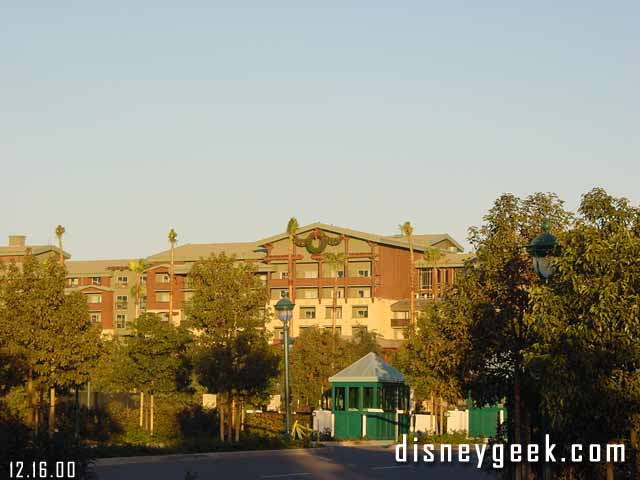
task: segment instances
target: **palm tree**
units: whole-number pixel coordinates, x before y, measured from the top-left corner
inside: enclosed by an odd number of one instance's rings
[[[410,290],[409,307],[409,313],[410,321],[412,325],[415,323],[415,284],[414,277],[415,265],[414,260],[413,237],[413,228],[410,222],[408,220],[399,226],[401,233],[408,241],[410,253],[409,278],[410,285],[409,292]]]
[[[174,266],[174,247],[177,242],[177,234],[172,227],[168,235],[168,239],[170,244],[170,270],[169,293],[169,321],[173,323],[173,288]]]
[[[64,265],[64,256],[62,242],[62,238],[66,231],[66,230],[62,225],[58,225],[56,228],[55,233],[57,237],[58,241],[59,253],[59,259],[61,264]]]
[[[299,227],[299,223],[295,217],[291,217],[287,223],[286,232],[288,236],[289,240],[288,263],[288,295],[290,300],[295,301],[295,296],[293,290],[293,256],[294,240],[296,236],[297,231]],[[289,335],[291,335],[293,331],[292,323],[293,325],[293,318],[289,323]]]
[[[340,268],[344,266],[345,258],[345,254],[342,252],[336,253],[326,252],[323,256],[324,261],[331,269],[334,276],[333,295],[332,320],[332,334],[335,335],[337,312],[337,304],[338,278],[338,272]]]
[[[136,283],[131,289],[130,294],[135,298],[136,312],[136,318],[140,313],[140,303],[143,296],[144,290],[142,283],[142,276],[147,267],[147,265],[144,259],[137,259],[129,262],[129,269],[136,274]]]

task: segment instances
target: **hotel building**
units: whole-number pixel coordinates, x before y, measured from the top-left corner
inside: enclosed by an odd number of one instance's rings
[[[90,261],[67,261],[67,289],[80,291],[86,296],[92,320],[100,324],[105,333],[127,335],[130,321],[143,311],[158,313],[163,320],[179,324],[188,322],[183,308],[193,294],[186,278],[194,263],[213,254],[233,255],[240,261],[252,262],[268,290],[270,308],[291,289],[291,298],[295,305],[292,324],[292,336],[296,336],[309,327],[332,328],[334,285],[337,279],[336,329],[342,336],[352,336],[359,328],[377,333],[384,348],[395,348],[402,339],[402,331],[409,322],[410,251],[407,239],[397,235],[377,235],[315,222],[298,229],[293,245],[290,264],[290,241],[286,232],[253,242],[235,243],[189,243],[174,247],[174,279],[170,281],[170,249],[145,258],[146,268],[142,274],[131,271],[129,259]],[[454,283],[457,271],[472,254],[463,253],[463,247],[447,234],[413,235],[414,251],[414,288],[417,311],[424,299],[436,297],[449,285]],[[0,259],[17,259],[26,252],[24,237],[11,237],[9,247],[0,247]],[[324,261],[326,252],[344,254],[344,263],[337,268]],[[58,255],[58,248],[51,246],[30,247],[35,256]],[[283,324],[273,316],[268,326],[278,340]],[[146,298],[136,302],[130,287],[143,284]],[[435,262],[426,262],[423,253],[436,248],[441,257]],[[173,301],[173,318],[169,319],[170,301]]]

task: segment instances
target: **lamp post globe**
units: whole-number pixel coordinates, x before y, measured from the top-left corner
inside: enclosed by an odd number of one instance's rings
[[[290,298],[284,297],[286,298],[282,298],[276,303],[275,308],[279,319],[286,325],[291,318],[292,318],[292,314],[295,304],[291,302]]]
[[[285,420],[285,435],[288,439],[290,436],[290,412],[289,389],[289,362],[288,358],[289,346],[288,323],[291,320],[293,311],[295,305],[290,299],[285,297],[279,300],[274,307],[277,313],[278,317],[283,323],[283,336],[284,358],[285,369],[284,388],[285,410],[286,415]]]
[[[550,223],[548,219],[544,219],[542,226],[543,232],[534,238],[527,247],[527,251],[531,255],[535,272],[547,282],[555,271],[555,265],[554,261],[557,253],[557,244],[556,237],[549,233]]]

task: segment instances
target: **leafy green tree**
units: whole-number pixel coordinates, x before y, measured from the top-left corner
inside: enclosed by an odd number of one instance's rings
[[[576,225],[558,238],[561,253],[556,262],[556,272],[549,283],[540,285],[532,291],[535,319],[534,330],[539,341],[530,347],[525,358],[529,370],[544,381],[540,382],[541,409],[556,440],[563,445],[616,443],[630,438],[640,424],[640,209],[629,204],[628,199],[611,197],[603,189],[595,189],[583,196]],[[583,473],[592,478],[597,474],[593,471]],[[609,478],[613,478],[613,467],[609,465]]]
[[[290,364],[291,388],[292,401],[297,407],[311,409],[316,408],[321,404],[323,396],[329,387],[328,378],[341,370],[350,364],[348,353],[348,342],[339,336],[333,335],[330,330],[314,327],[305,330],[296,338],[289,358]],[[331,355],[332,349],[336,354]]]
[[[50,434],[55,430],[55,389],[67,390],[82,384],[86,381],[90,370],[100,354],[99,330],[91,323],[85,299],[80,293],[65,294],[64,288],[65,274],[64,266],[53,259],[40,262],[28,254],[19,268],[16,264],[3,265],[1,274],[4,280],[0,284],[0,323],[9,327],[4,329],[3,336],[6,349],[25,366],[29,411],[33,403],[33,383],[36,378],[41,385],[49,387],[51,393],[49,423]],[[34,425],[35,419],[31,412],[28,419],[30,425]]]
[[[474,400],[481,404],[491,404],[507,399],[511,433],[510,437],[516,444],[529,439],[532,423],[537,420],[532,414],[538,410],[538,382],[525,367],[524,356],[530,347],[540,341],[532,314],[530,288],[539,284],[532,267],[531,259],[524,248],[539,232],[544,217],[549,219],[553,232],[565,231],[573,218],[555,194],[537,193],[523,199],[507,193],[500,196],[484,218],[483,226],[470,228],[469,239],[476,253],[475,261],[467,264],[457,278],[455,287],[445,292],[442,305],[427,311],[423,331],[407,331],[408,340],[404,354],[404,364],[409,363],[409,374],[422,390],[440,389],[445,397],[460,389],[470,392]],[[422,371],[410,368],[410,355],[418,355],[422,360]],[[527,474],[517,466],[517,479]],[[456,381],[450,384],[449,375],[456,373]],[[433,366],[431,374],[424,371]],[[425,380],[420,380],[421,373],[426,375]]]
[[[349,364],[354,362],[371,352],[381,355],[383,351],[378,342],[379,335],[375,332],[371,332],[365,329],[359,329],[349,341],[348,352]]]
[[[189,278],[194,290],[193,296],[186,308],[193,327],[197,331],[195,361],[196,372],[200,383],[208,388],[211,393],[217,393],[221,440],[224,441],[224,395],[230,413],[227,440],[231,443],[235,427],[235,440],[239,440],[240,430],[241,404],[265,389],[277,375],[278,355],[267,347],[267,334],[264,326],[269,314],[264,311],[268,300],[267,288],[257,275],[253,265],[238,261],[234,258],[222,254],[198,261],[190,273]]]
[[[329,387],[329,378],[370,352],[381,353],[380,347],[376,341],[377,335],[363,331],[358,332],[352,340],[347,340],[337,335],[333,335],[330,330],[314,327],[305,330],[295,339],[290,357],[290,367],[292,399],[295,405],[302,408],[312,409],[322,405],[323,396]],[[335,354],[331,354],[333,350]]]
[[[154,403],[156,394],[168,394],[187,387],[189,383],[189,365],[186,353],[190,338],[187,331],[168,322],[161,321],[159,317],[152,313],[145,313],[137,318],[132,324],[132,336],[127,339],[126,345],[120,352],[125,356],[120,361],[123,367],[127,367],[127,373],[130,379],[130,386],[147,393],[150,401],[150,434],[154,435]],[[115,377],[114,383],[122,381],[122,377]]]

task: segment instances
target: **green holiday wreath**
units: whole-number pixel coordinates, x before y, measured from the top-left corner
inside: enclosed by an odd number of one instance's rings
[[[310,254],[320,254],[326,249],[327,245],[336,246],[340,244],[342,240],[342,236],[332,237],[327,236],[322,230],[313,230],[303,239],[295,237],[294,240],[295,245],[299,247],[305,247]],[[319,241],[317,245],[313,245],[315,241]]]

